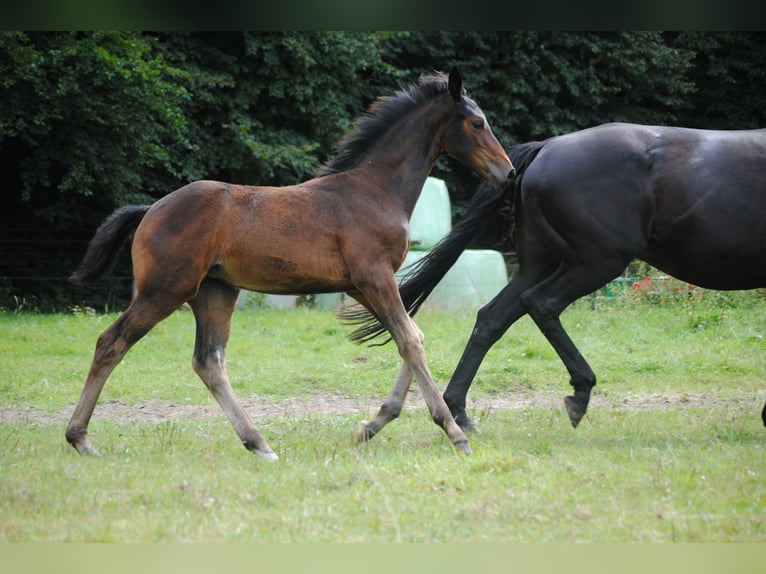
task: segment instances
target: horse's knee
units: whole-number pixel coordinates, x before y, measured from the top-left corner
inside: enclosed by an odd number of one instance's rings
[[[206,362],[202,361],[195,356],[192,360],[192,367],[195,372],[203,382],[208,389],[212,390],[212,386],[214,381],[213,377],[211,375],[211,371],[209,367]]]

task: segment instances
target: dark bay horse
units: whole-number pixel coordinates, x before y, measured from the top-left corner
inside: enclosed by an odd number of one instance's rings
[[[740,131],[715,131],[613,123],[521,145],[508,152],[518,172],[512,200],[519,269],[513,280],[479,311],[469,341],[443,396],[459,425],[466,431],[475,427],[465,411],[468,389],[487,352],[519,318],[528,313],[557,353],[570,374],[574,393],[564,400],[570,420],[575,428],[586,412],[596,377],[560,323],[559,316],[572,301],[593,292],[622,273],[635,257],[679,279],[701,287],[720,290],[740,290],[766,287],[766,130]],[[437,247],[406,274],[399,289],[405,305],[413,316],[477,231],[484,217],[497,209],[504,193],[481,185],[465,215]],[[370,340],[383,332],[379,324],[368,317],[351,337],[359,341]],[[766,405],[761,416],[766,426]]]
[[[231,318],[240,288],[275,294],[346,292],[378,318],[394,338],[403,361],[393,395],[406,391],[414,375],[435,423],[441,426],[459,452],[471,453],[466,436],[455,422],[428,370],[421,332],[408,315],[399,296],[394,274],[407,254],[409,219],[424,183],[438,156],[444,152],[464,163],[495,188],[505,187],[514,170],[506,152],[495,138],[480,107],[464,93],[461,75],[454,69],[449,73],[423,77],[416,85],[374,102],[341,142],[336,157],[321,169],[317,177],[298,185],[279,188],[247,186],[200,180],[178,189],[149,206],[128,206],[117,210],[99,227],[73,280],[84,284],[98,279],[108,272],[124,239],[135,230],[131,251],[136,292],[127,310],[99,336],[88,377],[65,433],[68,441],[80,453],[97,454],[87,435],[88,423],[107,378],[129,349],[158,323],[187,301],[197,321],[193,366],[232,423],[244,446],[267,460],[278,458],[241,406],[230,385],[224,358]],[[376,420],[360,425],[359,440],[370,439],[393,414],[385,402]]]

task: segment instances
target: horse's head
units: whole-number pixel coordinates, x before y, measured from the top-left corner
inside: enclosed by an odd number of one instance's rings
[[[505,150],[495,137],[481,108],[464,92],[461,74],[453,67],[448,78],[448,91],[454,103],[455,114],[447,127],[442,147],[446,153],[467,165],[483,179],[496,189],[504,187],[515,174],[515,170]]]

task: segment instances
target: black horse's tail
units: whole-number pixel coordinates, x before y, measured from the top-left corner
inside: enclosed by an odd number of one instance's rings
[[[92,283],[105,277],[113,268],[118,254],[126,237],[136,228],[149,209],[148,205],[120,207],[102,223],[97,230],[78,269],[70,277],[70,281],[80,284]]]
[[[409,315],[414,316],[439,282],[454,264],[478,231],[485,217],[494,212],[505,194],[505,190],[494,190],[486,183],[482,182],[462,218],[453,227],[449,234],[442,239],[428,254],[409,267],[399,286],[400,295]],[[360,343],[371,341],[383,333],[386,329],[374,315],[364,310],[342,310],[340,316],[345,323],[362,325],[348,336],[353,341]],[[514,186],[518,186],[524,172],[542,148],[545,142],[530,142],[511,149],[508,153],[516,171],[516,180]],[[379,344],[386,344],[390,338]]]

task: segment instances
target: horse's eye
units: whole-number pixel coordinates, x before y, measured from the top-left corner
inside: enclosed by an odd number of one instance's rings
[[[472,126],[475,130],[480,131],[484,129],[484,122],[481,120],[475,120],[472,122]]]

